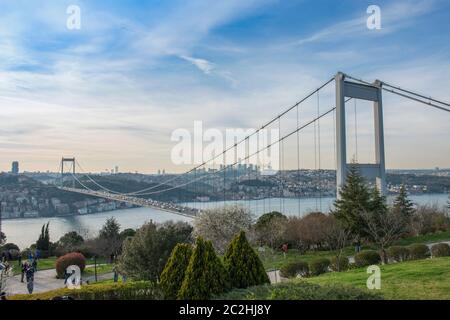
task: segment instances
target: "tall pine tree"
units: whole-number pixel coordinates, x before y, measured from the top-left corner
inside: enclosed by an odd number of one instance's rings
[[[408,196],[405,188],[403,184],[400,189],[400,191],[397,197],[395,198],[393,207],[395,211],[399,213],[406,219],[410,219],[412,215],[414,212],[414,205],[408,198]]]
[[[342,222],[344,226],[357,236],[363,236],[363,229],[364,222],[361,217],[361,213],[371,210],[371,196],[364,179],[360,174],[356,166],[350,165],[348,174],[346,178],[346,182],[339,191],[340,198],[335,201],[334,206],[335,208],[333,212],[336,218]]]

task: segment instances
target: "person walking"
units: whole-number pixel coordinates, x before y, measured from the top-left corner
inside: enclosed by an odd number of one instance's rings
[[[114,282],[118,282],[118,278],[119,274],[117,268],[117,266],[114,266],[113,271],[113,280]]]
[[[26,271],[28,267],[28,263],[26,261],[22,263],[21,268],[21,280],[22,284],[24,282],[24,278]]]
[[[34,272],[35,272],[33,267],[29,265],[26,271],[26,275],[27,287],[29,294],[31,294],[33,293],[34,285]]]
[[[32,266],[35,272],[37,271],[37,258],[35,257],[32,262]]]

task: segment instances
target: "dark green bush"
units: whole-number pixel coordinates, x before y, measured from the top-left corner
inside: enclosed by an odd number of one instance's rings
[[[355,265],[359,267],[364,267],[366,266],[379,264],[381,262],[381,258],[378,252],[374,250],[365,250],[360,252],[355,255]]]
[[[315,276],[328,272],[328,269],[330,265],[330,260],[326,258],[316,258],[309,263],[309,267],[310,273],[311,275]]]
[[[226,270],[221,261],[215,252],[212,244],[210,241],[206,241],[199,237],[197,238],[195,248],[191,256],[185,275],[183,282],[177,297],[178,299],[187,300],[205,300],[209,299],[214,295],[221,294],[229,289],[229,282]]]
[[[65,271],[69,266],[74,265],[78,266],[79,267],[81,272],[85,269],[86,263],[86,259],[81,253],[73,252],[60,257],[56,260],[56,267],[57,277],[60,278],[64,278]]]
[[[409,246],[408,245],[409,255],[410,259],[413,260],[425,259],[429,257],[430,255],[430,251],[427,245],[423,244],[413,244]]]
[[[446,243],[439,243],[432,246],[431,251],[433,257],[443,257],[450,256],[450,246]]]
[[[192,249],[191,245],[187,244],[177,244],[173,250],[169,259],[161,275],[160,280],[160,284],[161,288],[164,293],[165,299],[169,299],[173,300],[177,298],[177,295],[181,287],[190,258],[192,254]]]
[[[262,263],[258,255],[250,245],[246,239],[245,232],[241,231],[230,243],[227,248],[223,259],[224,265],[232,288],[245,288],[251,286],[260,285],[266,283],[270,283],[269,279]]]
[[[65,288],[49,291],[41,293],[16,295],[8,297],[9,300],[50,300],[56,297],[69,296],[77,300],[158,300],[163,298],[159,287],[152,283],[146,281],[132,282],[130,281],[125,283],[116,283],[84,285],[79,289],[74,290]]]
[[[379,294],[374,293],[352,287],[332,285],[326,286],[321,286],[303,281],[291,281],[274,285],[264,285],[252,287],[245,289],[235,289],[227,293],[221,295],[215,298],[227,300],[381,300],[383,297]]]
[[[391,246],[387,251],[388,258],[396,262],[401,262],[405,261],[409,259],[409,252],[408,248],[401,246]]]
[[[303,277],[308,275],[309,273],[309,268],[308,263],[307,263],[303,261],[297,261],[295,262],[291,262],[284,265],[280,268],[280,272],[281,276],[287,278],[291,278],[295,277],[299,275]]]
[[[339,259],[336,257],[332,257],[330,260],[330,266],[331,270],[336,271],[345,271],[349,269],[349,259],[345,256],[340,256]]]

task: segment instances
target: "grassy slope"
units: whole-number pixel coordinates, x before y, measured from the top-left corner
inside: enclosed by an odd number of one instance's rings
[[[386,298],[391,299],[450,299],[450,256],[443,258],[439,258],[406,262],[381,266],[381,290],[378,291]],[[327,284],[336,284],[349,285],[369,291],[366,287],[366,282],[369,275],[366,272],[366,268],[346,271],[345,272],[324,274],[320,276],[307,279],[308,282],[322,285]]]
[[[278,269],[282,266],[290,262],[302,260],[303,261],[308,262],[317,257],[323,257],[330,258],[334,256],[334,253],[329,251],[311,251],[301,255],[298,250],[290,249],[285,256],[278,250],[271,252],[270,249],[266,248],[266,252],[262,253],[258,253],[266,269],[267,270],[274,269]],[[450,230],[447,231],[428,235],[406,238],[398,241],[395,245],[402,245],[406,246],[415,243],[430,243],[442,241],[450,241]],[[353,256],[355,253],[353,247],[346,247],[343,254],[347,256]],[[376,249],[376,247],[370,247],[366,246],[362,249]]]

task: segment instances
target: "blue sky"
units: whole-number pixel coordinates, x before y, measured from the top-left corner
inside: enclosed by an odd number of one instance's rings
[[[450,3],[444,0],[378,1],[349,0],[341,1],[272,0],[184,1],[17,1],[0,1],[0,117],[3,123],[0,127],[0,170],[8,170],[12,160],[20,160],[23,170],[55,170],[61,155],[76,155],[88,170],[99,171],[118,165],[124,171],[154,172],[161,167],[171,172],[185,169],[170,164],[171,132],[178,128],[192,129],[194,120],[202,120],[206,127],[222,128],[239,127],[257,127],[316,87],[340,70],[371,80],[378,78],[445,99],[450,101]],[[447,114],[392,97],[385,97],[385,122],[388,166],[394,168],[433,167],[450,167],[450,128]],[[359,112],[358,131],[362,136],[360,146],[367,140],[367,152],[369,156],[371,121],[366,107]],[[372,4],[381,6],[382,30],[366,29],[367,7]],[[81,30],[68,30],[66,8],[73,4],[81,7]],[[313,159],[305,146],[305,166],[311,166]],[[329,156],[328,167],[333,165]]]

